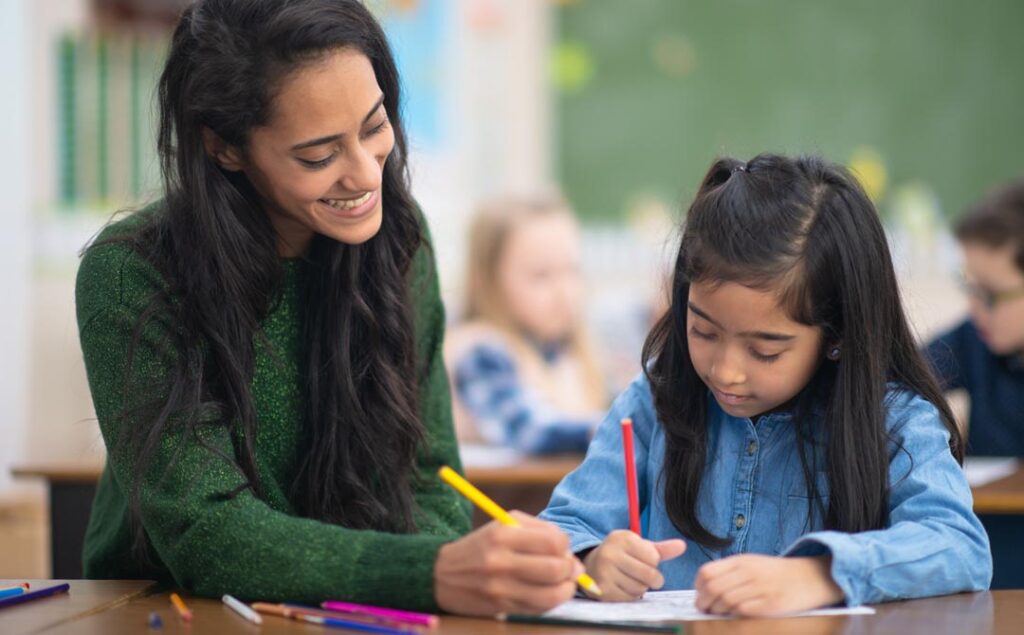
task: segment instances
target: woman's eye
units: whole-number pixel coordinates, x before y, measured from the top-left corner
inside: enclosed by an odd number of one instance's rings
[[[389,124],[389,120],[386,118],[378,124],[369,130],[364,134],[364,138],[370,137],[375,135],[379,133]]]
[[[332,154],[322,159],[314,160],[310,160],[301,158],[297,159],[305,166],[312,169],[319,169],[327,166],[333,161],[336,155],[332,153]]]

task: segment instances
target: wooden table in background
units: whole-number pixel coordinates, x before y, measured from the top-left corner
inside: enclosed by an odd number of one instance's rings
[[[40,464],[13,469],[16,477],[44,479],[49,487],[52,566],[52,575],[57,578],[81,578],[81,548],[95,489],[102,467],[94,464]],[[997,554],[995,588],[1024,588],[1024,513],[1024,467],[1012,475],[974,489],[975,510],[981,517],[992,539],[993,549]],[[534,458],[513,466],[491,468],[472,466],[466,468],[467,478],[505,507],[535,514],[545,507],[555,485],[581,461],[578,455],[544,458]],[[474,510],[474,527],[488,520],[478,510]]]
[[[1020,467],[1015,473],[972,490],[974,498],[974,511],[979,514],[1001,514],[1024,515],[1024,467]]]
[[[0,630],[4,633],[41,632],[48,634],[111,635],[146,632],[148,616],[153,610],[160,614],[164,625],[159,632],[169,634],[238,633],[284,634],[299,633],[332,633],[341,631],[265,615],[263,626],[249,624],[216,600],[184,597],[194,616],[190,625],[182,622],[172,608],[166,591],[147,593],[146,582],[74,581],[69,597],[40,600],[17,608],[0,610]],[[872,635],[878,633],[903,633],[1001,635],[1018,634],[1024,619],[1024,591],[996,591],[877,605],[877,615],[753,620],[686,622],[686,635],[729,635],[815,633]],[[546,627],[507,624],[493,620],[452,617],[443,617],[438,628],[428,632],[432,635],[525,635],[529,633],[549,633],[553,635],[600,635],[632,632],[577,628]]]

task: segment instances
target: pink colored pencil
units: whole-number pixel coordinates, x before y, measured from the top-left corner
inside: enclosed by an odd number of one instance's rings
[[[424,625],[434,628],[439,622],[439,617],[431,614],[418,613],[365,605],[335,601],[326,601],[321,604],[322,608],[343,613],[373,616],[397,622]]]
[[[624,452],[625,472],[629,512],[630,530],[641,536],[641,530],[638,495],[638,489],[633,440],[633,426],[631,418],[623,418],[621,422]]]

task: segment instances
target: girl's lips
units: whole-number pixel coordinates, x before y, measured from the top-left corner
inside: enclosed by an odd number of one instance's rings
[[[749,396],[744,396],[728,393],[715,388],[712,389],[716,397],[720,402],[731,405],[742,405],[752,398]]]

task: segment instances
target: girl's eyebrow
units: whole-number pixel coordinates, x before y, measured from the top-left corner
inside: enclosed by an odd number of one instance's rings
[[[795,339],[795,335],[782,333],[759,331],[747,331],[739,333],[740,336],[765,340],[769,341],[786,342]],[[688,308],[698,316],[719,328],[723,328],[721,324],[716,321],[705,312],[691,302],[688,302]]]
[[[328,144],[338,140],[344,137],[344,132],[315,139],[308,141],[302,142],[291,147],[290,150],[295,151],[315,146]],[[379,109],[383,103],[385,95],[381,94],[377,101],[364,118],[362,125],[365,125],[370,119]]]

